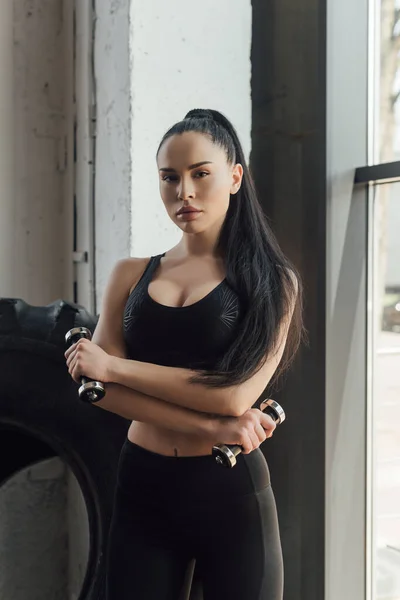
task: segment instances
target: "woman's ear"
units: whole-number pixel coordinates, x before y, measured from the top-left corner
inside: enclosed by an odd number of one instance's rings
[[[243,175],[243,169],[242,164],[238,163],[233,167],[232,176],[232,183],[230,192],[231,194],[232,195],[236,194],[239,190],[241,186]]]

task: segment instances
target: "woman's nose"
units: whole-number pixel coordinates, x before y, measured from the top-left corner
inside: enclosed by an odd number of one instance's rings
[[[180,184],[178,187],[178,197],[180,200],[184,200],[191,199],[194,197],[194,191],[192,183],[190,182],[185,181],[182,179]]]

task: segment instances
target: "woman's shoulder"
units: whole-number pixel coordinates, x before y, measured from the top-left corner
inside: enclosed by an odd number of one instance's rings
[[[151,258],[152,257],[127,257],[119,259],[114,265],[113,272],[118,275],[122,278],[129,275],[134,276],[138,272],[146,267]]]
[[[135,257],[129,256],[131,257],[127,257],[119,259],[116,264],[116,268],[118,268],[121,270],[126,270],[139,269],[148,264],[151,258],[152,257]]]
[[[126,257],[118,260],[115,264],[113,270],[114,276],[119,282],[121,286],[128,290],[129,295],[130,294],[143,274],[152,257]]]

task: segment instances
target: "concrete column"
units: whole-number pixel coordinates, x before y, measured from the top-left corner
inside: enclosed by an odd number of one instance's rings
[[[16,0],[14,4],[14,19],[8,27],[14,36],[13,102],[14,108],[14,119],[8,117],[13,127],[15,146],[14,193],[15,227],[1,215],[1,220],[13,236],[14,244],[15,286],[5,294],[20,297],[33,304],[46,304],[60,298],[72,299],[72,286],[70,262],[72,258],[72,218],[73,192],[71,184],[74,162],[70,141],[73,134],[72,112],[73,94],[71,78],[71,62],[73,58],[70,41],[73,3],[60,0],[38,0],[23,2]]]
[[[109,0],[96,0],[94,38],[96,125],[95,188],[95,249],[96,311],[100,312],[102,295],[111,269],[118,259],[129,256],[131,243],[131,199],[132,177],[131,134],[131,87],[132,69],[130,53],[130,0],[122,0],[110,3]]]
[[[13,40],[13,0],[5,0],[2,4],[0,23],[0,151],[0,296],[13,296],[15,288],[14,269],[14,238],[15,216],[14,179],[14,63]]]
[[[92,0],[75,0],[75,100],[76,104],[75,121],[75,199],[76,229],[74,238],[77,261],[74,266],[75,275],[77,286],[75,300],[92,312],[95,312],[94,267],[94,164],[96,100],[93,66],[93,37],[95,18]]]

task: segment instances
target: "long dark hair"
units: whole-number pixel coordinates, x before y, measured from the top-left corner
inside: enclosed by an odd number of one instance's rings
[[[193,109],[187,113],[184,119],[171,127],[162,138],[157,154],[165,141],[172,136],[191,131],[206,135],[226,151],[228,162],[232,164],[240,163],[244,171],[241,188],[230,203],[217,243],[217,253],[224,258],[227,282],[238,293],[243,315],[234,340],[213,370],[198,371],[191,381],[195,383],[202,383],[211,387],[229,387],[246,381],[276,352],[285,316],[293,310],[293,315],[289,329],[285,350],[273,380],[289,366],[300,343],[303,331],[302,316],[302,287],[298,273],[282,252],[258,201],[252,176],[246,162],[243,150],[235,129],[228,119],[218,111],[207,109]]]

